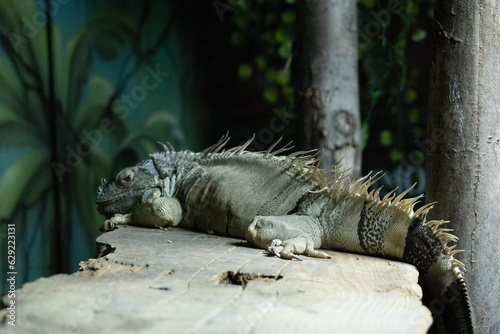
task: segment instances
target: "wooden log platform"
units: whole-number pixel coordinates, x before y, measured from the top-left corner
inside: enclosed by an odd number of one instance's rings
[[[319,259],[303,257],[303,261],[289,261],[270,256],[265,251],[250,247],[245,241],[206,234],[178,228],[167,230],[127,227],[103,234],[97,240],[100,257],[82,262],[79,271],[71,275],[56,275],[29,283],[17,291],[16,328],[3,323],[0,327],[0,332],[9,333],[238,333],[426,333],[432,322],[431,312],[421,303],[421,288],[417,283],[418,273],[413,266],[395,261],[339,252],[327,251],[333,259]]]

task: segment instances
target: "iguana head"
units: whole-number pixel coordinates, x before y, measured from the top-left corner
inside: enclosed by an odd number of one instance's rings
[[[97,191],[97,203],[99,212],[109,218],[113,215],[119,213],[123,214],[130,213],[134,207],[141,203],[141,199],[144,193],[148,190],[157,187],[163,191],[162,186],[162,182],[155,168],[152,160],[148,159],[139,163],[135,166],[126,168],[120,171],[114,179],[107,183],[105,179],[101,179],[101,184]]]

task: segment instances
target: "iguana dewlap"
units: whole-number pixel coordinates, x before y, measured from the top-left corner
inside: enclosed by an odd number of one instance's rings
[[[316,257],[329,257],[318,248],[340,250],[376,256],[400,259],[416,266],[424,282],[425,288],[432,294],[431,308],[441,314],[448,333],[472,333],[471,314],[462,263],[452,257],[457,252],[447,243],[457,241],[456,237],[448,233],[451,229],[441,228],[444,221],[426,221],[426,214],[433,207],[430,203],[413,212],[413,207],[422,196],[408,199],[402,199],[410,189],[397,196],[392,192],[380,199],[379,189],[369,191],[369,187],[379,178],[369,175],[354,181],[348,179],[342,171],[318,169],[317,160],[307,152],[298,152],[283,156],[278,154],[290,149],[289,145],[274,151],[275,143],[268,151],[255,153],[245,150],[251,142],[226,150],[222,149],[229,138],[224,139],[200,153],[185,151],[176,152],[170,145],[164,145],[165,151],[152,154],[151,158],[123,170],[110,182],[103,181],[97,192],[98,211],[107,217],[104,228],[109,231],[119,224],[131,224],[143,226],[181,226],[233,237],[244,238],[257,247],[268,249],[276,255],[288,259],[301,254]]]

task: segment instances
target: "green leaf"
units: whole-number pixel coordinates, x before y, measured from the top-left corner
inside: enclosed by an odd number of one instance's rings
[[[127,45],[131,45],[137,33],[137,25],[127,16],[120,12],[107,10],[104,10],[95,12],[91,15],[87,23],[88,31],[88,35],[93,47],[94,47],[101,59],[108,61],[115,60],[117,59],[120,53],[120,47]]]
[[[411,36],[412,40],[412,41],[416,42],[420,42],[424,40],[427,36],[427,32],[423,29],[419,28],[413,32]]]
[[[417,92],[413,89],[407,89],[404,94],[404,102],[408,104],[414,103],[417,97]]]
[[[67,94],[67,99],[65,104],[66,110],[63,111],[70,116],[74,114],[81,97],[82,89],[87,80],[88,74],[90,71],[90,64],[91,60],[90,55],[89,43],[87,36],[84,32],[77,33],[69,42],[66,53],[66,57],[67,71],[68,75],[66,84]]]
[[[0,125],[0,131],[2,138],[0,142],[0,148],[4,149],[13,148],[21,148],[27,146],[31,146],[34,144],[41,144],[41,139],[37,135],[36,130],[31,124],[23,123],[6,122]]]
[[[263,94],[265,99],[265,100],[271,103],[273,103],[277,102],[278,98],[278,92],[275,87],[270,87],[266,89],[265,90]]]
[[[25,122],[34,125],[42,131],[43,131],[47,124],[44,110],[41,106],[39,93],[35,90],[43,90],[42,86],[34,88],[29,88],[23,87],[13,65],[8,61],[4,59],[0,59],[0,68],[3,68],[0,72],[0,96],[0,103],[6,108],[11,110],[20,118]],[[26,78],[29,82],[33,81],[32,75],[30,74],[30,79]],[[17,59],[19,54],[12,55]],[[36,68],[34,63],[32,68]]]
[[[434,7],[436,6],[430,6],[427,11],[426,14],[427,18],[432,19],[434,18]]]
[[[418,151],[413,151],[410,156],[411,160],[410,160],[413,165],[419,166],[423,164],[425,160],[425,154],[421,151],[420,151],[416,150]]]
[[[240,64],[238,67],[237,73],[238,77],[239,78],[243,80],[249,79],[252,75],[253,74],[253,70],[251,66],[248,64]]]
[[[417,123],[418,122],[420,118],[420,114],[418,109],[416,108],[414,108],[410,110],[409,115],[409,122],[413,124]]]
[[[282,70],[280,70],[276,72],[275,78],[274,78],[276,82],[282,85],[285,85],[289,83],[290,81],[290,75],[289,73]]]
[[[159,123],[162,123],[168,125],[179,126],[179,119],[167,111],[157,111],[149,116],[144,123],[144,127],[149,129],[153,127],[155,125]]]
[[[10,123],[22,123],[25,121],[21,118],[10,108],[3,106],[0,105],[0,126],[1,124]]]
[[[278,50],[278,54],[283,58],[285,59],[291,56],[292,48],[292,41],[290,40],[285,40],[281,45]]]
[[[168,140],[173,146],[178,148],[182,146],[185,142],[185,135],[182,127],[179,120],[176,116],[165,110],[161,110],[154,113],[145,121],[144,126],[149,132],[154,134],[161,142]],[[167,134],[167,137],[164,135]]]
[[[11,109],[0,106],[0,132],[2,135],[2,141],[0,141],[0,148],[19,148],[25,146],[31,146],[35,144],[42,144],[42,139],[40,131],[40,127],[36,127],[35,125],[20,118],[17,113],[13,112]]]
[[[31,58],[29,55],[29,48],[31,41],[39,35],[41,29],[34,26],[30,20],[36,13],[35,1],[26,1],[4,0],[0,2],[0,29],[4,35],[5,34],[8,39],[8,43],[12,46],[15,56],[26,61]]]
[[[33,176],[29,183],[34,185],[33,186],[29,186],[24,189],[22,197],[21,197],[24,204],[28,207],[32,207],[38,203],[43,196],[52,190],[51,188],[52,184],[52,171],[48,166],[44,166],[36,171]]]
[[[281,44],[282,43],[289,39],[289,38],[283,29],[277,29],[275,32],[275,38],[277,42]]]
[[[380,144],[383,146],[388,146],[392,145],[393,141],[392,136],[392,134],[389,130],[385,130],[380,133]]]
[[[34,1],[15,1],[5,0],[0,2],[0,26],[5,29],[3,32],[8,38],[1,43],[8,43],[13,47],[4,49],[10,56],[11,59],[15,59],[18,65],[18,71],[17,75],[23,79],[23,81],[42,90],[46,87],[48,72],[39,69],[44,69],[47,64],[46,59],[46,33],[46,25],[41,22],[35,21],[40,19],[36,16],[38,11]],[[35,77],[40,77],[40,82],[35,81]]]
[[[373,8],[375,4],[375,0],[361,0],[361,2],[365,7],[369,9]]]
[[[21,195],[26,188],[30,187],[34,188],[38,187],[37,181],[32,179],[33,175],[40,169],[49,167],[48,151],[44,149],[34,149],[12,163],[10,165],[0,180],[0,192],[2,195],[2,199],[0,202],[0,218],[10,218],[18,203],[25,201],[24,200]]]
[[[120,114],[116,112],[115,113],[112,118],[111,116],[112,126],[111,124],[112,130],[110,131],[108,135],[112,137],[115,141],[119,143],[120,142],[127,136],[128,130],[127,125],[125,121],[127,117],[127,114]]]
[[[255,58],[255,62],[256,66],[259,71],[264,71],[267,65],[267,60],[265,56],[264,55],[260,55]]]
[[[291,23],[295,22],[295,12],[291,10],[284,11],[281,17],[282,22],[286,24],[293,24]]]
[[[413,127],[412,130],[412,134],[414,139],[420,139],[422,138],[424,134],[424,130],[420,127]]]
[[[13,110],[19,110],[21,116],[26,115],[25,105],[25,101],[21,98],[20,88],[18,84],[18,80],[14,71],[12,70],[13,66],[4,59],[0,60],[0,65],[2,69],[0,72],[0,87],[3,87],[0,90],[0,100],[4,106],[9,108]]]
[[[19,34],[20,23],[19,16],[17,10],[9,0],[4,0],[0,5],[0,31],[9,37],[8,33],[15,34]]]
[[[402,157],[402,153],[401,150],[394,148],[392,148],[389,153],[389,158],[392,162],[396,162],[400,161]]]
[[[378,90],[375,90],[372,94],[370,102],[370,109],[376,108],[375,107],[382,96],[382,92],[379,88]]]
[[[412,17],[416,17],[419,12],[420,8],[418,3],[412,1],[408,1],[410,2],[407,2],[407,10],[408,16]]]
[[[96,75],[90,78],[88,82],[88,91],[86,96],[80,105],[74,119],[74,128],[77,129],[96,127],[103,116],[114,90],[111,84],[104,77]]]
[[[67,86],[68,93],[66,106],[66,110],[69,115],[74,113],[81,97],[83,86],[87,81],[91,63],[91,52],[94,48],[99,56],[105,60],[115,60],[118,56],[122,46],[131,44],[136,34],[136,25],[131,19],[122,13],[104,10],[94,13],[89,19],[85,30],[78,33],[72,38],[68,44],[66,59],[67,67],[67,73],[71,74],[67,79]]]

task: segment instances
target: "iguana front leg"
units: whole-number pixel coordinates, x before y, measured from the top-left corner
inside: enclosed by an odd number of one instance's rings
[[[310,227],[312,223],[318,226],[311,217],[299,215],[290,215],[288,216],[256,216],[248,228],[245,236],[247,241],[260,248],[267,249],[276,256],[287,259],[301,259],[295,254],[302,254],[313,257],[324,258],[330,258],[330,256],[323,252],[314,249],[321,247],[321,241],[320,237],[311,235],[305,232],[300,227]]]
[[[182,219],[182,209],[178,200],[173,197],[162,197],[160,188],[154,188],[145,192],[141,200],[141,204],[134,209],[132,213],[122,214],[116,214],[112,217],[104,222],[100,229],[103,231],[110,231],[114,229],[119,225],[132,225],[148,227],[172,227],[177,225]]]

